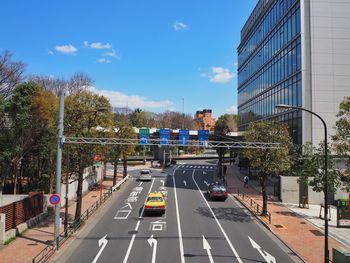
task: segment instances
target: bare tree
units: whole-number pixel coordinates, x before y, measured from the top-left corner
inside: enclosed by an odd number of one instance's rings
[[[68,80],[67,91],[70,94],[78,93],[79,92],[88,90],[94,83],[93,79],[91,77],[84,73],[76,73]]]
[[[22,80],[22,76],[25,69],[25,64],[21,62],[17,62],[11,61],[12,55],[12,53],[8,51],[3,51],[0,55],[0,95],[4,97],[4,98],[8,98],[11,94],[16,85],[20,83]]]
[[[66,85],[67,87],[67,81],[62,78],[56,78],[51,76],[39,75],[32,75],[30,76],[29,76],[28,80],[37,84],[47,91],[51,91],[57,95],[58,95],[59,91],[65,87]]]
[[[60,90],[64,90],[67,96],[68,95],[88,90],[88,88],[92,86],[94,82],[91,77],[84,73],[75,73],[71,78],[67,80],[61,77],[55,77],[42,75],[33,75],[29,77],[29,80],[34,82],[46,90],[51,91],[58,95]]]

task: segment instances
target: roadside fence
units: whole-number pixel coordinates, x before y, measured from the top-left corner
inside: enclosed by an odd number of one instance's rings
[[[105,203],[115,190],[117,189],[119,190],[121,185],[125,183],[129,178],[129,174],[125,178],[112,187],[106,192],[103,195],[102,199],[97,200],[94,204],[91,205],[87,210],[82,213],[80,217],[72,222],[66,230],[67,231],[62,231],[57,240],[48,245],[41,251],[32,259],[32,263],[42,263],[47,262],[50,257],[72,236],[72,234],[76,232],[91,216],[103,203]]]
[[[255,214],[262,217],[264,219],[270,224],[271,224],[272,218],[271,213],[267,211],[266,214],[267,215],[262,215],[262,206],[255,201],[253,200],[255,199],[251,198],[248,196],[243,192],[241,192],[238,188],[237,191],[237,196],[240,200],[243,203],[248,207],[250,211],[251,211]]]

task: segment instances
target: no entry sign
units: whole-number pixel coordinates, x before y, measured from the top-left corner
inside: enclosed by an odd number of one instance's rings
[[[60,200],[60,196],[57,194],[52,194],[51,196],[50,194],[49,200],[50,204],[55,205],[59,204]]]

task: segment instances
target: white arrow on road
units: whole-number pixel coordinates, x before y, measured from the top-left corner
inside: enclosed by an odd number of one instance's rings
[[[160,180],[160,181],[164,187],[164,180]]]
[[[276,259],[270,254],[262,249],[260,245],[259,245],[252,239],[248,236],[249,239],[253,247],[254,248],[258,250],[258,251],[265,260],[268,263],[276,263]]]
[[[184,175],[186,172],[186,170],[184,170],[183,173]]]
[[[209,259],[210,263],[214,263],[211,253],[211,247],[208,242],[204,236],[205,235],[202,235],[203,239],[203,250],[204,248],[207,252]]]
[[[205,173],[207,172],[203,171],[203,175],[207,174]]]
[[[107,235],[105,235],[105,236],[101,238],[98,242],[100,249],[98,253],[94,259],[92,263],[96,263],[102,252],[106,246],[108,242],[107,238],[106,240]]]
[[[204,182],[208,187],[209,185],[209,183],[205,181]]]
[[[140,181],[139,186],[141,186],[143,182],[141,182]]]
[[[184,180],[183,182],[185,186],[186,188],[187,186],[187,182]]]
[[[154,263],[156,262],[156,256],[157,244],[157,240],[153,238],[153,236],[152,234],[148,240],[147,240],[149,244],[152,248],[153,245],[152,260],[151,262]]]

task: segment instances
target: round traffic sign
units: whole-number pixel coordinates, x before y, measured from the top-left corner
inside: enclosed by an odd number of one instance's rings
[[[49,200],[50,204],[55,205],[59,204],[60,200],[60,195],[56,194],[52,194],[51,196],[50,194]]]

